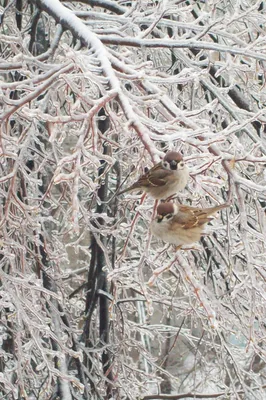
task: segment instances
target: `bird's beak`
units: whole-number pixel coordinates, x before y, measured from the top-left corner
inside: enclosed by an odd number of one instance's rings
[[[163,220],[163,215],[157,215],[157,221],[160,222]]]
[[[171,167],[171,169],[176,170],[177,168],[177,162],[174,160],[173,159],[170,163]]]

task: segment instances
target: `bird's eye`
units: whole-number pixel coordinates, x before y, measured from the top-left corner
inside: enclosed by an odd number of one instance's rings
[[[169,169],[169,165],[167,161],[164,161],[162,164],[165,169]]]
[[[166,217],[168,219],[169,219],[173,216],[171,214],[167,214]]]
[[[182,162],[179,162],[179,167],[182,168],[184,167],[184,162],[180,161]]]

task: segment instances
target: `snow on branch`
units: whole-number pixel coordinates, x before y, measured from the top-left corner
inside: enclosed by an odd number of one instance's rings
[[[57,0],[52,1],[48,0],[32,0],[32,3],[35,4],[50,15],[65,28],[70,30],[75,37],[79,39],[91,49],[92,49],[95,55],[100,62],[104,74],[108,79],[111,89],[117,91],[118,99],[127,119],[129,122],[129,126],[132,126],[136,131],[154,160],[156,160],[156,149],[153,143],[150,139],[148,130],[145,127],[139,120],[122,90],[119,82],[113,70],[108,57],[108,52],[99,38],[85,26],[79,18]]]
[[[137,38],[125,37],[121,38],[116,36],[116,37],[101,35],[101,41],[106,44],[111,44],[119,46],[125,46],[147,48],[167,48],[171,49],[180,48],[185,48],[199,50],[211,50],[213,51],[229,53],[233,55],[241,55],[247,57],[253,58],[259,60],[266,61],[266,55],[263,55],[258,49],[258,52],[248,50],[248,48],[231,47],[219,44],[215,44],[207,42],[191,40],[181,41],[168,40],[152,39],[141,39]]]

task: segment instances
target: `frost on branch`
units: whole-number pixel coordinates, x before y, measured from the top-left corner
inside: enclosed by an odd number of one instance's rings
[[[0,112],[1,267],[0,278],[1,329],[0,390],[2,398],[132,399],[171,394],[179,398],[197,395],[225,398],[265,399],[265,206],[265,93],[264,82],[265,56],[264,41],[265,11],[263,2],[206,2],[183,1],[137,2],[32,0],[28,2],[4,2],[1,13]],[[152,199],[135,192],[116,198],[117,191],[131,184],[172,148],[182,152],[191,174],[187,188],[177,195],[176,201],[203,208],[229,201],[232,205],[209,224],[206,234],[193,249],[178,252],[151,236],[149,225],[154,212]]]

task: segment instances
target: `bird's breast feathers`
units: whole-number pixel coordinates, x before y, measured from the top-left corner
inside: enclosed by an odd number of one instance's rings
[[[151,230],[153,234],[163,240],[164,242],[174,244],[178,246],[184,244],[190,244],[199,240],[202,232],[202,227],[195,227],[190,229],[186,229],[180,224],[172,220],[170,221],[165,221],[157,222],[157,220],[154,220],[151,225]]]

